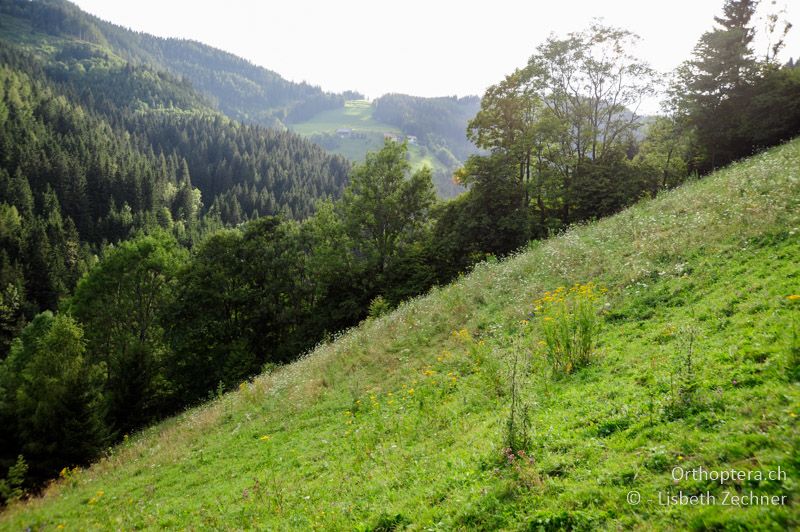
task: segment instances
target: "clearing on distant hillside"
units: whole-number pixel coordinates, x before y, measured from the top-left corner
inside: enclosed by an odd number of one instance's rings
[[[435,185],[440,196],[446,198],[455,196],[464,189],[452,182],[452,175],[459,161],[443,147],[437,154],[432,153],[429,147],[421,145],[416,136],[407,135],[398,127],[374,119],[374,107],[367,100],[349,100],[343,107],[322,112],[305,121],[289,125],[291,130],[309,138],[329,151],[343,156],[352,161],[363,161],[367,153],[378,151],[387,138],[399,142],[408,141],[410,161],[414,170],[427,164],[433,172]]]

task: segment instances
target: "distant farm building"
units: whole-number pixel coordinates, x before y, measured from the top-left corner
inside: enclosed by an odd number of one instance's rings
[[[341,138],[347,138],[351,136],[353,132],[351,129],[347,128],[340,128],[336,130],[336,134]]]

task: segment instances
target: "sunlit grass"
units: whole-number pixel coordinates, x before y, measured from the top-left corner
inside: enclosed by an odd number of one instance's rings
[[[372,107],[370,103],[365,101],[347,101],[344,107],[321,112],[308,121],[292,125],[291,129],[303,135],[310,135],[322,133],[335,133],[337,129],[348,128],[363,132],[390,133],[401,134],[400,130],[392,126],[378,121],[373,118]]]
[[[356,132],[355,136],[337,139],[338,147],[330,150],[353,161],[363,161],[368,152],[377,151],[382,147],[385,133],[395,134],[400,138],[404,137],[402,131],[394,126],[377,121],[373,116],[373,109],[371,103],[365,100],[351,100],[346,102],[344,107],[321,112],[310,119],[301,123],[289,125],[291,130],[306,137],[323,134],[335,135],[338,129],[350,129]],[[429,166],[432,170],[444,170],[444,165],[435,157],[428,153],[424,153],[419,145],[409,145],[410,162],[414,171],[425,165]]]
[[[799,526],[796,501],[800,473],[796,459],[800,394],[794,375],[799,301],[790,297],[800,292],[800,142],[795,141],[594,224],[577,227],[499,263],[483,263],[454,283],[402,305],[395,312],[366,322],[296,362],[242,385],[239,390],[130,438],[94,466],[54,483],[43,498],[14,506],[0,517],[0,528],[159,528],[370,529],[378,526],[417,529],[515,529],[545,522],[566,528],[653,529],[789,529]],[[602,327],[597,334],[592,364],[555,376],[537,344],[541,339],[527,321],[534,301],[558,287],[591,281],[608,289]],[[730,487],[786,496],[792,504],[773,507],[659,507],[656,494],[676,487],[669,473],[676,466],[768,471],[782,466],[790,481]],[[524,461],[511,463],[504,451],[503,432],[509,409],[508,368],[514,354],[528,357],[531,369],[522,399],[530,406],[532,439]],[[692,408],[674,415],[668,410],[672,383],[683,366],[687,329],[695,330],[693,371],[697,385]],[[728,489],[687,480],[685,490]],[[625,501],[632,489],[642,493],[642,503],[634,507]]]

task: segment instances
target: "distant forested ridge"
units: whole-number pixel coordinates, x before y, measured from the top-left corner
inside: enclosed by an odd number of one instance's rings
[[[291,129],[310,138],[333,153],[339,153],[355,162],[363,159],[368,152],[380,149],[385,137],[408,140],[410,161],[415,168],[426,164],[431,167],[437,192],[441,198],[451,198],[464,192],[465,188],[453,180],[454,172],[464,164],[469,155],[481,153],[466,136],[467,125],[480,108],[481,99],[477,96],[457,97],[421,97],[398,94],[387,94],[371,102],[364,100],[348,100],[343,108],[322,112],[306,120],[291,125]]]
[[[291,133],[237,123],[206,106],[205,100],[182,81],[150,66],[125,63],[103,48],[68,41],[51,55],[26,52],[16,46],[0,40],[0,196],[3,246],[0,252],[0,280],[4,289],[14,287],[12,315],[30,319],[38,311],[55,308],[59,298],[67,294],[105,244],[127,239],[136,231],[159,227],[173,232],[187,246],[208,230],[269,214],[300,219],[312,214],[317,199],[338,196],[347,180],[348,162]]]
[[[323,110],[343,106],[345,96],[328,93],[306,83],[294,83],[267,69],[255,65],[237,56],[198,42],[184,39],[162,38],[130,30],[104,21],[81,10],[73,4],[64,0],[0,0],[0,14],[5,19],[0,29],[0,37],[29,42],[44,37],[85,42],[107,49],[126,61],[135,65],[148,65],[171,73],[179,78],[184,77],[216,107],[233,119],[274,127],[308,118]]]
[[[0,0],[0,37],[37,54],[45,54],[50,65],[51,74],[76,80],[84,87],[90,87],[95,104],[102,105],[109,95],[119,105],[121,99],[112,95],[120,90],[129,102],[156,100],[158,105],[192,108],[198,105],[218,110],[236,121],[280,129],[312,120],[325,111],[343,108],[346,100],[363,99],[363,95],[353,91],[334,94],[308,84],[290,82],[278,74],[234,55],[198,42],[184,39],[162,38],[131,30],[99,19],[65,0]],[[480,108],[479,96],[427,98],[388,93],[374,102],[372,107],[378,120],[418,139],[419,148],[429,164],[433,164],[434,177],[441,196],[452,197],[464,189],[452,182],[453,172],[476,150],[465,134],[466,124]],[[93,59],[117,60],[136,72],[134,76],[120,71],[99,75],[96,69],[83,69],[75,64]],[[351,149],[337,149],[336,129],[347,125],[333,126],[328,136],[310,135],[310,139],[335,152],[350,156]],[[249,213],[255,208],[263,208],[265,200],[252,197],[251,191],[238,190],[239,199],[247,195],[243,209]],[[361,160],[368,149],[380,149],[383,131],[368,143],[350,161]],[[173,90],[163,78],[168,75],[179,90]],[[141,77],[151,78],[145,83]]]
[[[438,148],[447,148],[458,160],[464,160],[476,151],[474,144],[468,140],[465,133],[466,125],[480,109],[481,98],[477,96],[427,98],[393,93],[384,95],[373,102],[375,108],[374,115],[376,119],[398,127],[408,134],[416,136],[434,150]]]

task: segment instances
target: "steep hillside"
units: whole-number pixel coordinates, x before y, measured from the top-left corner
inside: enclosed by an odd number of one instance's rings
[[[239,390],[130,438],[92,468],[69,470],[41,498],[13,505],[0,516],[0,528],[114,528],[415,529],[527,529],[531,530],[638,529],[791,529],[800,525],[797,504],[800,469],[797,459],[800,362],[798,315],[800,308],[800,141],[794,141],[596,223],[572,229],[501,263],[483,263],[451,285],[405,304],[387,316],[366,322],[294,363],[241,385]],[[602,324],[590,365],[567,374],[554,372],[541,348],[543,322],[534,302],[561,286],[604,285]],[[526,433],[525,452],[512,455],[505,449],[511,403],[528,409],[528,428],[517,416],[517,433]],[[673,468],[748,472],[750,479],[722,484],[709,480],[673,477]],[[659,497],[685,495],[714,494],[715,505],[661,505]],[[730,505],[751,492],[773,501],[762,505]]]
[[[262,68],[234,55],[194,41],[179,39],[165,39],[127,29],[104,21],[83,11],[67,0],[0,0],[0,38],[26,44],[37,50],[57,54],[66,42],[76,41],[94,44],[109,50],[126,61],[141,65],[148,65],[187,79],[222,111],[231,118],[272,127],[307,118],[322,110],[343,106],[343,96],[323,92],[319,87],[288,81],[275,72]]]
[[[421,138],[432,147],[446,149],[459,160],[464,160],[476,151],[475,146],[466,137],[466,125],[480,110],[481,98],[477,96],[425,98],[399,94],[387,94],[374,101],[374,114],[377,119],[402,128],[404,132]]]
[[[395,94],[387,94],[370,103],[363,100],[351,100],[346,102],[344,107],[323,111],[306,120],[295,123],[290,126],[292,130],[311,139],[330,151],[344,156],[353,161],[362,161],[367,152],[379,150],[386,136],[408,140],[412,166],[417,167],[425,164],[431,167],[438,194],[444,198],[454,197],[465,190],[453,181],[453,173],[463,165],[469,155],[477,153],[477,149],[466,137],[467,124],[480,109],[480,97],[457,97],[426,98]]]
[[[40,130],[23,149],[18,140],[38,127],[49,135],[86,136],[74,120],[52,118],[55,100],[111,129],[112,134],[135,144],[132,149],[150,160],[135,171],[120,172],[126,179],[138,179],[142,172],[177,173],[184,159],[192,181],[201,194],[202,206],[218,215],[223,223],[235,224],[259,215],[281,214],[299,219],[309,216],[318,198],[338,196],[345,183],[349,165],[343,158],[327,154],[315,144],[289,132],[231,120],[214,108],[215,94],[196,89],[194,80],[144,52],[145,44],[162,43],[161,39],[119,28],[88,15],[70,3],[60,0],[26,2],[0,0],[0,67],[19,80],[20,87],[0,91],[0,111],[11,108],[11,114],[0,112],[6,149],[0,158],[0,168],[12,176],[18,171],[37,183],[30,183],[35,196],[49,183],[61,199],[76,192],[63,189],[82,185],[71,183],[63,168],[73,158],[88,174],[86,158],[104,151],[91,145],[90,154],[74,152],[84,147],[63,141],[56,151],[65,152],[59,169],[46,157],[39,157],[44,134]],[[154,186],[150,175],[144,181],[126,187],[124,194],[100,194],[92,207],[94,218],[108,215],[110,203],[120,208],[126,202],[136,215],[151,208],[138,208],[144,201],[130,198],[130,191]],[[32,102],[30,85],[47,94]],[[98,231],[95,241],[119,237]],[[106,169],[105,175],[89,177],[101,181],[115,172]],[[67,212],[85,233],[76,216],[77,208]],[[226,72],[222,65],[207,66],[213,72]],[[15,111],[18,106],[26,106],[26,114]],[[163,169],[162,154],[170,168]],[[266,102],[253,105],[265,110]],[[128,164],[110,157],[111,163]],[[244,62],[232,55],[229,59]],[[96,225],[97,219],[85,222]]]
[[[57,58],[47,59],[0,40],[0,67],[7,82],[0,93],[0,114],[4,151],[0,160],[0,167],[12,175],[18,170],[37,183],[31,183],[35,195],[49,182],[62,199],[69,194],[64,188],[79,186],[71,182],[70,170],[62,167],[76,160],[84,167],[89,165],[88,159],[101,153],[102,149],[94,144],[86,154],[87,133],[82,122],[88,121],[98,128],[106,128],[102,138],[118,137],[142,156],[151,159],[138,170],[160,172],[158,156],[186,161],[194,184],[198,185],[204,206],[210,207],[225,193],[240,204],[241,215],[232,219],[223,214],[224,222],[239,223],[244,216],[279,213],[285,207],[286,214],[299,218],[308,216],[317,198],[339,194],[346,178],[348,165],[344,159],[326,153],[298,135],[232,121],[210,108],[192,88],[169,75],[146,66],[136,67],[122,61],[104,48],[66,43]],[[93,208],[104,212],[112,199],[120,206],[125,201],[136,210],[135,202],[128,197],[101,195]],[[44,158],[39,153],[50,136],[75,137],[74,143],[61,138]],[[63,159],[53,163],[54,150],[65,153]],[[133,171],[125,171],[120,178],[134,178]],[[108,171],[95,179],[106,179],[115,172]],[[64,118],[59,113],[77,115]]]
[[[322,112],[305,121],[291,125],[291,130],[310,139],[329,151],[343,156],[352,161],[363,161],[367,153],[380,150],[387,135],[399,140],[407,137],[408,132],[399,125],[392,125],[378,120],[374,117],[375,107],[365,100],[349,100],[344,107]],[[444,149],[445,154],[436,154],[426,145],[421,144],[418,137],[409,142],[410,161],[414,169],[427,165],[432,169],[435,184],[439,195],[445,198],[453,197],[464,189],[452,181],[453,172],[460,163],[454,156]],[[466,127],[465,120],[462,129]]]
[[[395,133],[399,136],[414,135],[418,140],[411,150],[414,165],[428,164],[432,168],[439,193],[443,197],[453,197],[464,190],[452,182],[452,173],[475,150],[465,135],[467,121],[474,116],[480,105],[479,97],[455,98],[424,98],[393,94],[382,96],[373,105],[353,100],[346,104],[345,97],[358,97],[356,93],[332,94],[304,83],[292,83],[277,74],[234,55],[194,41],[160,38],[111,24],[85,12],[66,0],[0,0],[0,38],[35,55],[49,66],[48,70],[61,78],[80,82],[114,100],[114,90],[130,93],[130,87],[123,85],[124,77],[115,71],[112,79],[88,68],[87,62],[101,58],[121,69],[125,67],[148,71],[153,75],[168,73],[172,79],[162,79],[154,92],[159,93],[169,84],[177,85],[172,100],[164,101],[182,109],[200,106],[218,110],[237,121],[280,129],[288,127],[318,143],[330,151],[356,161],[362,161],[367,151],[380,149],[385,133]],[[145,85],[135,96],[147,101],[149,87]],[[336,133],[341,129],[353,129],[353,134],[343,137]],[[372,119],[375,112],[381,113],[381,120]],[[186,92],[193,94],[187,103]]]
[[[62,42],[56,50],[46,43],[15,45],[0,39],[0,272],[0,305],[5,313],[0,326],[0,358],[5,357],[11,337],[40,310],[53,309],[104,251],[105,246],[129,238],[138,231],[169,230],[187,247],[224,225],[234,225],[259,216],[278,214],[301,220],[313,213],[318,199],[339,196],[347,181],[349,163],[294,133],[235,122],[217,111],[186,82],[150,66],[129,64],[105,47],[76,40]],[[5,28],[6,17],[0,13],[0,28]]]

